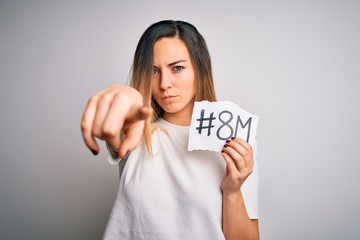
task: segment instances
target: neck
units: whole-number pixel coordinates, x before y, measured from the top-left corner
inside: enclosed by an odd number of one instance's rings
[[[175,125],[182,126],[190,126],[191,122],[191,118],[192,112],[193,111],[189,112],[183,113],[185,112],[177,113],[166,113],[166,111],[163,115],[163,119]]]

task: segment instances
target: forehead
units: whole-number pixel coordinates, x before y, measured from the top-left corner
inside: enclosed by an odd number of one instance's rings
[[[178,60],[189,60],[190,58],[189,52],[186,45],[183,40],[180,39],[176,37],[172,37],[172,38],[165,37],[160,39],[155,42],[154,47],[154,60],[155,64],[158,61],[162,62]]]

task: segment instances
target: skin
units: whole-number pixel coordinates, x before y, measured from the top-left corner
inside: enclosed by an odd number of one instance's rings
[[[143,100],[141,95],[138,91],[131,87],[119,84],[113,84],[113,85],[97,93],[93,96],[89,100],[82,117],[81,124],[82,135],[86,145],[92,152],[95,156],[99,153],[100,149],[95,139],[98,138],[105,141],[112,148],[117,150],[120,157],[124,157],[127,153],[132,151],[140,141],[144,126],[144,120],[151,116],[152,112],[151,108],[143,105]],[[121,141],[119,137],[122,131],[125,133],[125,138]]]
[[[140,141],[144,125],[144,120],[153,114],[151,108],[143,105],[142,95],[133,88],[119,84],[115,84],[95,94],[89,101],[83,115],[81,126],[84,142],[93,153],[97,154],[100,150],[95,138],[105,140],[110,147],[117,150],[121,158],[135,148]],[[176,125],[189,126],[193,107],[196,90],[195,72],[186,46],[183,41],[177,38],[162,38],[154,44],[154,65],[153,78],[151,87],[152,95],[156,101],[164,110],[163,118],[167,121]],[[252,220],[248,217],[240,188],[247,178],[252,173],[254,164],[252,147],[244,140],[236,138],[226,141],[221,153],[226,163],[226,175],[221,185],[223,196],[223,231],[227,240],[252,239],[259,239],[258,220]],[[119,137],[121,132],[125,132],[125,137],[121,142]]]
[[[234,138],[226,141],[221,154],[226,162],[226,176],[222,182],[221,187],[223,194],[223,231],[227,240],[238,239],[259,239],[259,233],[258,220],[256,219],[252,220],[248,217],[244,202],[240,188],[250,174],[252,173],[254,164],[253,153],[252,147],[245,140],[238,138]]]
[[[152,91],[152,95],[156,101],[164,111],[163,119],[176,125],[189,126],[190,124],[192,111],[194,104],[194,100],[196,92],[196,87],[195,74],[189,53],[186,46],[183,41],[178,38],[162,38],[155,43],[154,48],[154,73],[151,87]]]

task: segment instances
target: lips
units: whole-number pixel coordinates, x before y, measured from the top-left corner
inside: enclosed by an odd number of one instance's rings
[[[176,95],[168,95],[161,98],[164,100],[171,99],[177,97]]]

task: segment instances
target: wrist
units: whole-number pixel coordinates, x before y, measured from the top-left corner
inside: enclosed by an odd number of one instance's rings
[[[240,190],[238,191],[229,193],[227,192],[223,192],[223,200],[233,201],[237,201],[238,199],[242,199],[242,194]]]

